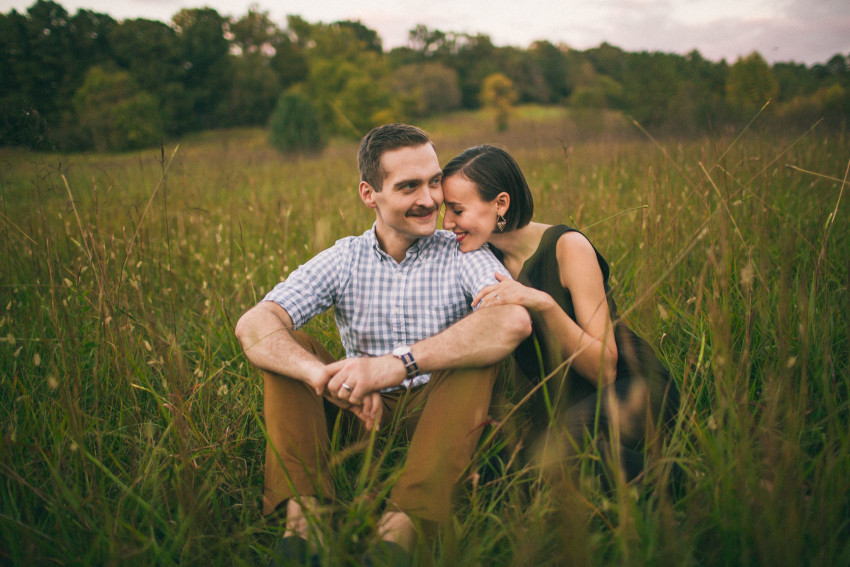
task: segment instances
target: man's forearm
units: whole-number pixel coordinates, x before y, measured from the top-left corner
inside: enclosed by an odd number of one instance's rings
[[[289,332],[292,327],[292,321],[287,312],[275,304],[266,302],[258,305],[246,312],[237,323],[235,332],[249,361],[260,369],[308,382],[313,373],[325,365],[300,345]]]
[[[506,358],[531,332],[531,320],[525,308],[517,305],[501,305],[478,310],[438,334],[411,345],[411,350],[421,373],[427,373],[449,369],[491,366]],[[406,376],[404,364],[392,355],[388,354],[380,357],[365,357],[346,359],[328,366],[333,375],[328,384],[328,391],[332,394],[357,404],[366,396],[383,388],[400,385]]]
[[[500,305],[480,309],[462,319],[440,333],[412,345],[411,349],[421,371],[426,372],[456,368],[489,366],[502,360],[512,353],[521,342],[531,334],[531,320],[525,308],[517,305]]]

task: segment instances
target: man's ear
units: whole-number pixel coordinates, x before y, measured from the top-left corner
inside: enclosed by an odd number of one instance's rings
[[[365,203],[367,207],[371,208],[375,208],[376,206],[374,199],[374,195],[375,191],[373,187],[368,183],[362,180],[359,185],[359,193],[361,200]]]

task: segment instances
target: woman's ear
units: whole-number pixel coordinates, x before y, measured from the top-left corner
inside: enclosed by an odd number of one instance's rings
[[[503,192],[499,193],[495,199],[497,209],[497,213],[501,215],[505,215],[510,207],[510,196],[507,192]]]

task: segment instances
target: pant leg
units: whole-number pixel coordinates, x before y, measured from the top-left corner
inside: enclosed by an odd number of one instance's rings
[[[336,407],[326,401],[303,382],[284,376],[264,371],[264,418],[268,436],[265,463],[265,477],[263,497],[263,514],[270,514],[284,501],[296,495],[306,495],[332,498],[333,488],[327,465],[329,445],[327,414],[336,411]],[[292,337],[304,348],[326,363],[336,360],[317,340],[304,332],[292,331]]]
[[[460,369],[433,373],[429,382],[422,390],[420,395],[425,397],[424,405],[411,399],[408,406],[412,412],[422,407],[408,450],[406,461],[397,483],[390,494],[390,504],[417,518],[443,524],[449,521],[454,487],[470,463],[487,418],[497,367],[493,367]]]

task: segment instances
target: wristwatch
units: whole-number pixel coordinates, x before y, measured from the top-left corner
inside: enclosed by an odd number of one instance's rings
[[[401,346],[394,348],[391,354],[402,361],[405,367],[407,373],[407,377],[411,379],[420,374],[418,366],[413,356],[409,346]]]

